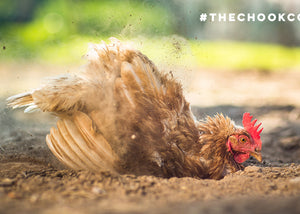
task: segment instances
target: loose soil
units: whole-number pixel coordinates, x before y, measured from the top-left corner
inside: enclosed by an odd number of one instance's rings
[[[197,118],[202,118],[220,112],[228,115],[240,125],[243,112],[249,111],[263,123],[264,129],[262,136],[263,146],[263,162],[259,163],[252,158],[245,163],[245,170],[231,174],[220,180],[202,180],[191,178],[174,178],[166,179],[150,176],[120,175],[114,175],[108,172],[93,173],[84,171],[76,172],[66,168],[56,160],[45,144],[45,137],[51,126],[55,125],[55,117],[47,114],[40,113],[24,114],[19,110],[11,110],[6,108],[4,98],[8,96],[36,86],[41,76],[51,76],[52,67],[32,65],[0,65],[0,73],[5,75],[9,78],[0,80],[1,85],[5,87],[5,91],[1,92],[0,113],[1,136],[0,141],[0,213],[157,213],[273,213],[300,213],[300,73],[291,71],[273,73],[256,71],[236,72],[193,70],[188,73],[178,73],[178,76],[187,76],[183,81],[188,99],[193,105],[192,109]],[[62,73],[66,68],[55,68],[55,73]],[[42,69],[44,73],[37,72]],[[30,70],[29,75],[24,74]]]

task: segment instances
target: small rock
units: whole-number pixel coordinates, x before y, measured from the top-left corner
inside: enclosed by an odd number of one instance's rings
[[[93,191],[91,192],[98,195],[102,194],[105,194],[107,192],[105,190],[100,188],[96,186],[94,186],[91,191]]]
[[[55,172],[54,175],[56,177],[62,178],[63,177],[63,173],[59,171],[57,172]]]
[[[35,194],[31,195],[31,197],[29,199],[31,203],[34,203],[38,201],[39,197],[37,194]]]
[[[14,179],[4,178],[4,179],[0,181],[0,186],[5,187],[12,186],[15,182],[15,180]]]
[[[277,190],[278,188],[276,184],[272,184],[268,186],[270,187],[269,188],[272,190]]]

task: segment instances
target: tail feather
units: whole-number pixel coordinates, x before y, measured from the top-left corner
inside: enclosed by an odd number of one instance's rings
[[[36,106],[33,99],[32,92],[25,92],[27,93],[23,93],[12,96],[8,98],[7,99],[7,105],[13,108],[13,109],[17,108],[26,107],[24,111],[26,113],[30,113],[35,111],[38,110],[38,106]]]

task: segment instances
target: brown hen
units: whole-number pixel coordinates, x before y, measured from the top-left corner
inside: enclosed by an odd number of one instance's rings
[[[83,169],[92,171],[107,170],[118,173],[131,173],[139,175],[151,175],[167,177],[175,176],[179,177],[192,176],[190,177],[219,179],[230,173],[242,169],[241,163],[248,159],[251,155],[261,161],[260,151],[261,147],[260,134],[261,130],[257,130],[260,125],[254,126],[256,121],[251,122],[251,117],[249,113],[245,113],[243,119],[243,127],[237,126],[228,118],[219,113],[214,117],[208,117],[202,121],[197,121],[191,111],[189,103],[184,98],[181,84],[174,80],[170,75],[161,73],[147,57],[127,44],[124,44],[113,38],[111,44],[90,45],[89,50],[86,56],[89,62],[84,71],[76,75],[67,75],[54,78],[40,88],[28,93],[20,94],[8,98],[8,105],[14,108],[26,107],[25,112],[31,112],[39,109],[45,112],[52,112],[58,116],[57,128],[52,127],[46,138],[47,145],[56,157],[66,165],[75,170]]]

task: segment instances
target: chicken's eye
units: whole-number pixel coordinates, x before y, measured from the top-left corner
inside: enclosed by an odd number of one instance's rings
[[[244,138],[240,138],[240,141],[244,143],[245,141],[246,143],[246,139]]]

